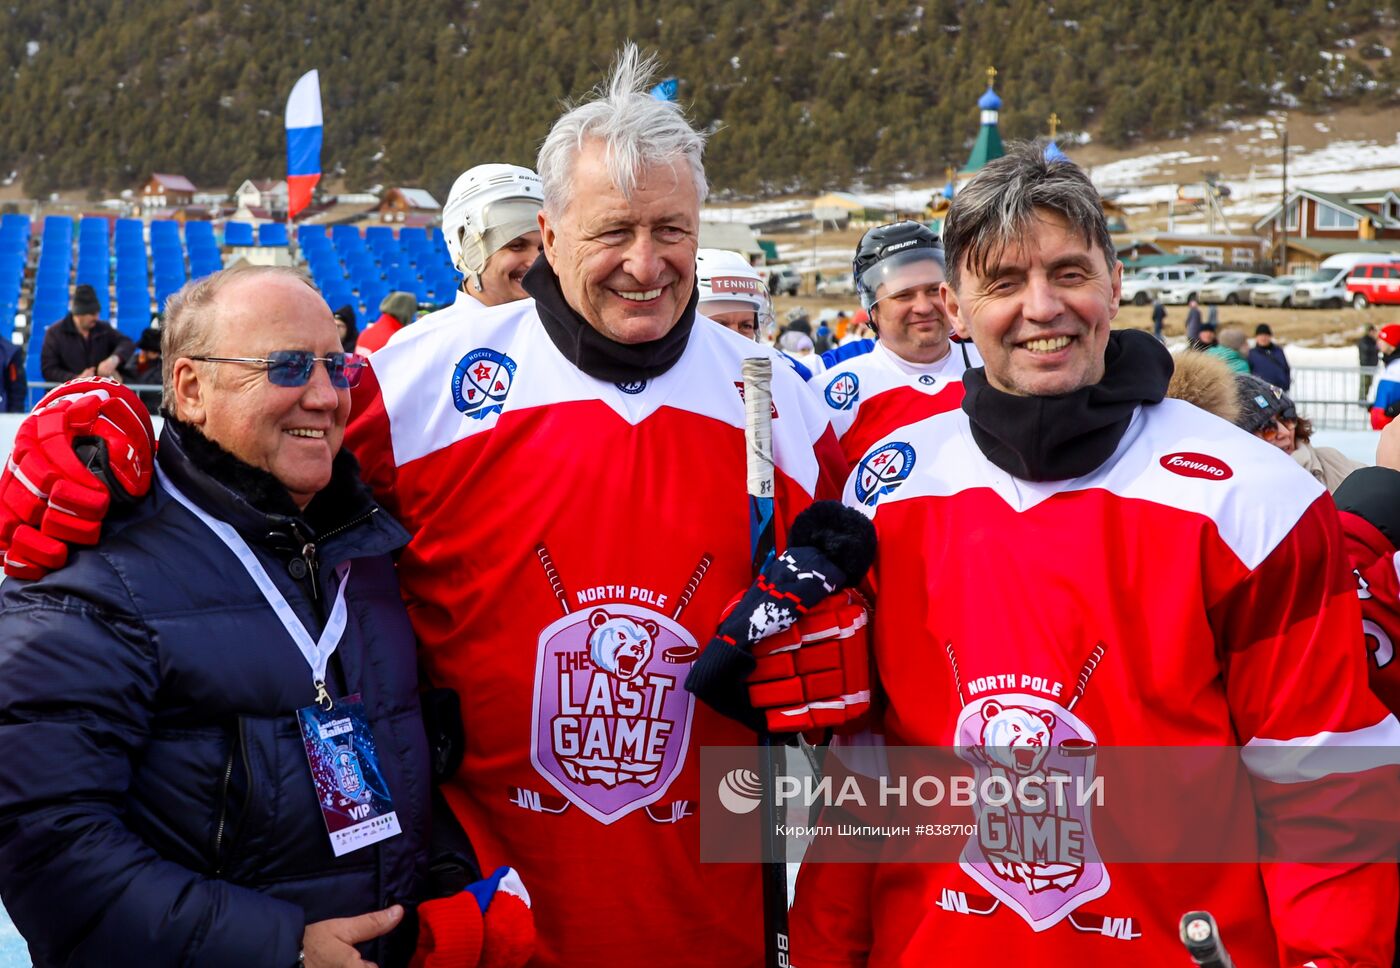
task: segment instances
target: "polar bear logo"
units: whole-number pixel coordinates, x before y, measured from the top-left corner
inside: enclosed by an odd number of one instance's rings
[[[588,618],[592,630],[589,636],[590,660],[594,666],[624,681],[631,680],[639,674],[651,657],[654,643],[659,627],[654,621],[633,619],[625,616],[613,615],[602,609],[595,609]]]
[[[1055,716],[1049,711],[1017,706],[1005,706],[994,700],[988,700],[980,710],[984,720],[981,736],[984,754],[990,763],[1000,766],[1019,776],[1026,776],[1037,772],[1049,750],[1051,731],[1055,723]]]

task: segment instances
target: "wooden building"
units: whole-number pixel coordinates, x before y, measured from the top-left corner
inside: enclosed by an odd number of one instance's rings
[[[174,174],[154,173],[141,189],[140,196],[142,209],[177,209],[191,205],[197,189],[185,176]]]

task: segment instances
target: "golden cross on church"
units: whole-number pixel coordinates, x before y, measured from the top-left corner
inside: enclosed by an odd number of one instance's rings
[[[1049,135],[1052,140],[1056,137],[1058,127],[1060,120],[1057,113],[1053,112],[1047,119],[1049,126]]]
[[[989,66],[986,71],[986,75],[988,79],[988,86],[990,87],[994,86],[995,80],[998,73],[994,66]]]

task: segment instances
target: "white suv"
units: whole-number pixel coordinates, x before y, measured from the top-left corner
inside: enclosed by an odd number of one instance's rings
[[[1202,267],[1191,265],[1177,265],[1175,266],[1156,266],[1143,269],[1123,278],[1122,285],[1122,301],[1141,306],[1151,303],[1157,296],[1163,286],[1185,281],[1203,274]]]

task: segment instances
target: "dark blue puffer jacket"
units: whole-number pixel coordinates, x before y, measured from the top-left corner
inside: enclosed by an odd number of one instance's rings
[[[334,599],[337,563],[354,560],[347,592],[348,626],[327,672],[331,695],[363,694],[382,768],[404,833],[339,858],[333,857],[293,711],[315,699],[309,666],[237,558],[208,528],[158,486],[140,505],[112,517],[99,547],[75,552],[67,567],[34,583],[8,580],[0,588],[0,896],[39,966],[294,966],[307,922],[360,914],[418,898],[426,871],[430,784],[427,748],[417,693],[415,644],[389,556],[408,534],[371,500],[348,453],[338,457],[333,481],[301,515],[273,479],[218,450],[195,431],[167,421],[158,462],[187,498],[239,530],[315,639]],[[379,965],[402,963],[414,939],[394,936],[361,947]]]

